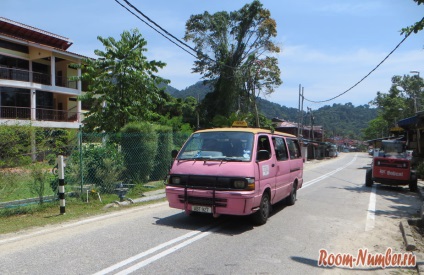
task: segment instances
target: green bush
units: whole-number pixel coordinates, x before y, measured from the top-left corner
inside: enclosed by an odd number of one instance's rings
[[[84,141],[88,140],[103,141],[103,142],[86,143],[82,144],[82,172],[81,169],[81,164],[80,151],[76,149],[67,161],[65,171],[65,182],[70,185],[80,185],[82,179],[84,184],[85,185],[94,185],[103,193],[112,193],[118,181],[123,180],[123,172],[125,169],[123,156],[119,149],[119,146],[108,139],[108,135],[101,135],[104,137],[99,139],[99,134],[84,134]],[[57,186],[57,183],[53,182]]]
[[[30,170],[30,174],[32,178],[32,182],[30,184],[30,192],[33,194],[37,195],[39,199],[39,204],[43,204],[44,200],[45,190],[47,184],[51,182],[54,178],[53,174],[49,171],[46,168],[46,166],[40,163],[36,163],[33,165],[31,165]]]
[[[150,180],[157,181],[155,180],[160,180],[164,179],[167,174],[171,164],[172,160],[171,152],[173,148],[173,139],[172,128],[167,126],[155,126],[155,130],[158,135],[158,140],[161,141],[157,143],[157,152],[155,157],[154,166],[152,171],[150,175]]]
[[[122,136],[121,138],[122,152],[124,156],[127,177],[132,181],[136,183],[145,183],[149,181],[149,177],[153,168],[157,150],[158,136],[153,125],[149,123],[139,122],[134,122],[128,124],[121,129]]]
[[[26,165],[32,162],[32,156],[35,152],[38,161],[49,160],[52,165],[57,155],[69,155],[76,145],[76,130],[53,129],[43,128],[38,128],[30,126],[10,126],[0,125],[0,167],[14,167]]]
[[[31,133],[34,129],[29,126],[10,126],[0,125],[0,167],[14,167],[29,164],[31,161]]]

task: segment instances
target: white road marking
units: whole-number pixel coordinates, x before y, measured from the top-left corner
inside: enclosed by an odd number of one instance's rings
[[[350,162],[339,168],[314,179],[310,181],[306,182],[304,182],[301,189],[300,190],[304,189],[324,179],[329,177],[334,174],[344,169],[354,162],[357,158],[357,155],[355,155],[353,159]]]
[[[143,267],[184,247],[196,241],[201,239],[218,230],[221,229],[221,226],[217,226],[213,227],[209,226],[206,226],[190,232],[181,236],[159,245],[127,259],[120,262],[100,271],[96,272],[94,275],[106,274],[130,264],[140,259],[158,251],[183,240],[188,239],[188,240],[171,247],[164,251],[144,260],[125,269],[115,274],[128,274],[137,270]]]
[[[222,227],[218,226],[216,227],[212,227],[208,230],[204,228],[199,229],[191,232],[162,244],[152,248],[148,250],[118,263],[100,271],[94,274],[95,275],[106,274],[123,267],[127,265],[173,244],[183,241],[163,251],[129,267],[115,274],[123,275],[131,273],[178,250],[194,242],[203,238],[220,229]],[[354,162],[357,158],[356,154],[353,159],[348,163],[341,167],[335,170],[325,174],[315,179],[305,183],[302,188],[303,189],[316,183],[344,169]]]
[[[375,224],[375,220],[376,200],[376,185],[373,185],[370,195],[369,203],[368,207],[367,216],[366,222],[365,231],[369,231],[373,229]]]
[[[194,237],[183,242],[160,253],[145,260],[122,271],[118,273],[115,274],[119,275],[123,275],[131,273],[141,268],[174,252],[181,248],[182,248],[198,240],[199,240],[220,229],[220,227],[215,227],[217,228],[212,228],[210,231],[204,232],[195,236]]]

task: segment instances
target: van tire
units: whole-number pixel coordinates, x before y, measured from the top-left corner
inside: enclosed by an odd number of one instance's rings
[[[286,199],[286,204],[289,205],[294,205],[296,201],[297,193],[297,184],[295,183],[293,183],[292,189],[289,195]]]
[[[416,192],[418,189],[418,181],[417,177],[415,173],[414,173],[412,174],[411,175],[411,180],[409,184],[409,188],[411,192]]]
[[[368,187],[372,187],[373,183],[372,174],[372,169],[368,169],[366,170],[366,174],[365,185]]]
[[[256,225],[262,225],[266,223],[269,216],[271,207],[270,202],[270,197],[268,192],[265,192],[262,197],[261,200],[260,207],[259,205],[259,210],[254,213],[253,213],[252,217],[253,221]]]

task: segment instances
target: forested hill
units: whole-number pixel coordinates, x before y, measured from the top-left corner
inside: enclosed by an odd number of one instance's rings
[[[323,126],[327,136],[336,135],[359,139],[361,138],[362,129],[368,128],[368,122],[377,117],[377,109],[368,107],[368,105],[354,106],[350,103],[340,104],[327,105],[311,112],[314,118],[313,124]],[[269,119],[278,118],[293,122],[299,121],[299,113],[297,108],[286,107],[261,98],[258,99],[258,110]],[[212,90],[209,86],[204,85],[201,81],[180,91],[172,87],[168,86],[165,91],[177,98],[184,98],[191,96],[197,99],[202,100],[208,92]],[[311,115],[304,111],[303,113],[304,117],[303,121],[305,125],[311,125]]]

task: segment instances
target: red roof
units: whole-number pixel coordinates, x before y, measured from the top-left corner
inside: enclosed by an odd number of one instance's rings
[[[21,23],[10,20],[0,16],[0,34],[4,34],[26,40],[36,43],[52,47],[63,50],[67,50],[72,44],[72,41],[68,38],[57,35],[49,32],[26,25]]]

